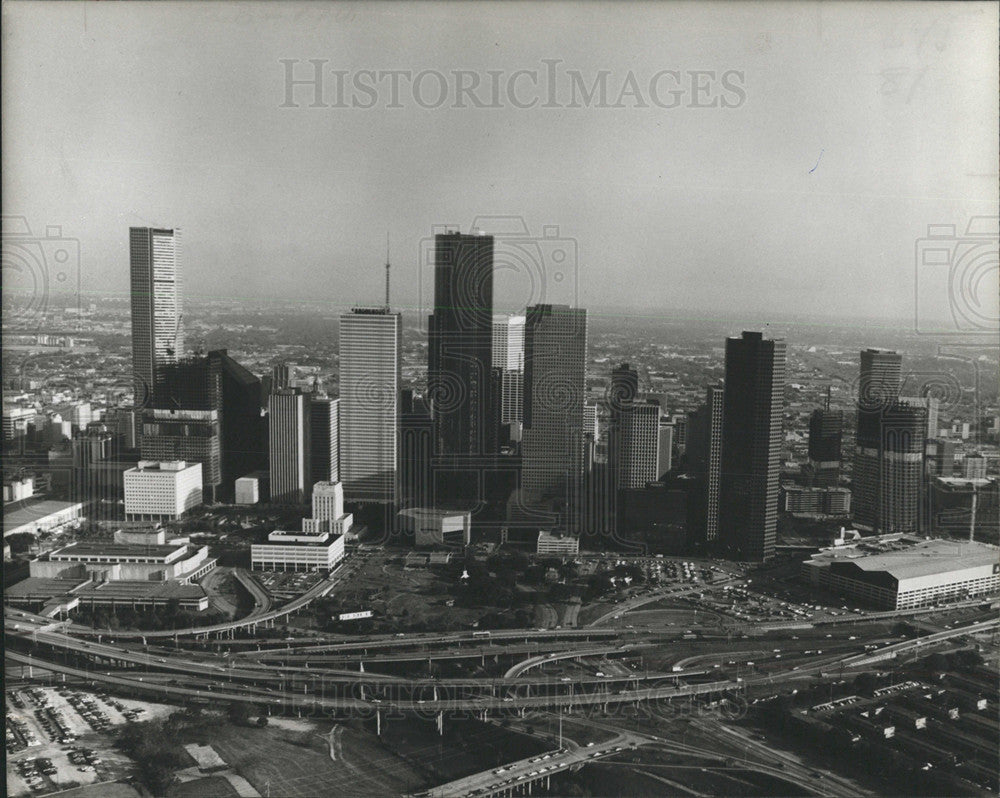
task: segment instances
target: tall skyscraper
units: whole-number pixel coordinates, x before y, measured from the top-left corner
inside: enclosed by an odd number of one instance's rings
[[[659,404],[652,402],[640,402],[634,404],[628,409],[620,413],[619,418],[620,427],[616,430],[615,461],[617,469],[618,490],[641,488],[658,479],[659,449],[659,431],[661,410]]]
[[[311,437],[311,483],[324,482],[339,482],[339,399],[313,396],[310,411]]]
[[[894,351],[873,349],[869,348],[860,353],[860,372],[858,396],[859,413],[881,410],[889,406],[899,397],[902,381],[902,356]]]
[[[265,421],[261,415],[260,396],[261,388],[260,379],[230,356],[225,349],[209,351],[207,359],[218,363],[217,370],[221,377],[222,399],[221,405],[222,439],[222,488],[224,496],[235,497],[235,479],[268,467],[268,443]]]
[[[852,503],[855,522],[860,526],[884,533],[921,531],[921,507],[926,439],[927,412],[925,408],[913,407],[904,401],[894,400],[880,411],[860,412],[859,416],[852,488]]]
[[[525,379],[524,430],[522,445],[522,499],[528,506],[553,510],[561,514],[562,526],[572,534],[579,531],[582,502],[584,442],[583,415],[587,345],[587,310],[561,305],[542,304],[527,308],[525,331]]]
[[[457,232],[435,235],[434,309],[429,319],[428,392],[436,431],[437,455],[481,455],[495,452],[497,447],[497,420],[491,401],[491,381],[493,330],[493,237],[486,235],[465,235]]]
[[[130,231],[130,274],[132,339],[134,386],[134,402],[137,407],[147,406],[158,381],[163,366],[177,361],[184,354],[184,343],[179,265],[179,230],[132,227]]]
[[[493,319],[492,362],[493,368],[500,370],[500,391],[499,424],[521,424],[523,413],[523,386],[525,317],[521,315],[495,315]]]
[[[401,316],[383,308],[356,308],[340,317],[340,473],[347,501],[396,505],[398,499],[398,448],[400,409],[401,339]]]
[[[744,332],[740,338],[727,338],[726,351],[720,495],[719,540],[727,550],[746,560],[762,560],[773,556],[776,534],[786,366],[786,345],[784,340],[765,339],[760,332]]]
[[[839,483],[841,465],[844,418],[843,411],[831,409],[827,407],[814,410],[810,418],[808,446],[808,454],[812,476],[812,484],[817,487],[836,487]]]
[[[687,445],[685,450],[689,471],[694,478],[689,503],[689,537],[693,542],[712,543],[717,540],[719,529],[719,506],[721,479],[721,465],[724,410],[724,386],[711,386],[706,391],[706,402],[687,416]]]
[[[663,476],[671,471],[673,463],[673,439],[674,427],[665,416],[661,415],[660,419],[658,435],[658,451],[657,480],[661,479]]]
[[[310,434],[310,396],[299,389],[280,389],[269,395],[269,462],[271,502],[277,504],[300,505],[308,501],[311,489]]]

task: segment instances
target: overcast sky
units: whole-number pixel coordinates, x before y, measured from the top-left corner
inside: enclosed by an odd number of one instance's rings
[[[961,237],[972,215],[997,215],[997,5],[972,3],[582,4],[366,4],[14,3],[3,4],[3,212],[26,217],[36,235],[52,224],[80,242],[83,291],[128,292],[127,227],[157,225],[182,228],[186,292],[193,296],[323,298],[335,305],[381,301],[386,230],[391,233],[395,305],[420,306],[421,243],[440,224],[469,230],[477,217],[522,217],[531,237],[558,226],[558,243],[503,245],[498,305],[570,299],[595,310],[613,306],[702,313],[795,312],[890,318],[912,318],[916,292],[943,317],[949,312],[946,263],[917,278],[916,249],[930,224],[953,224]],[[995,261],[975,266],[982,300],[996,305]],[[311,84],[288,89],[285,77],[312,78],[312,59],[323,59],[319,102]],[[390,81],[362,71],[407,70],[393,98]],[[460,79],[477,85],[479,107],[455,85]],[[579,88],[608,87],[585,102]]]

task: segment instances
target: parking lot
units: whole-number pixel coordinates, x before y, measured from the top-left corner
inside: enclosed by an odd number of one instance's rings
[[[130,769],[131,763],[112,748],[114,728],[130,720],[144,720],[169,714],[173,707],[107,696],[61,687],[31,687],[6,691],[7,753],[7,794],[13,796],[36,795],[117,778]]]

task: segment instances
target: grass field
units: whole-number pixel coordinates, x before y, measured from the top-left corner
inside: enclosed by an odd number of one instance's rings
[[[218,753],[263,795],[303,798],[321,795],[368,796],[399,795],[424,786],[424,781],[415,769],[394,754],[386,750],[373,735],[347,728],[341,738],[342,760],[331,761],[327,742],[316,735],[329,733],[331,724],[317,724],[315,733],[297,733],[271,727],[263,729],[223,727],[211,743]]]

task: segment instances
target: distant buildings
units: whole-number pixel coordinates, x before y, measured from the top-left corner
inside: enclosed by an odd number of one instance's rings
[[[844,516],[849,514],[851,509],[851,491],[845,488],[831,487],[805,487],[789,485],[783,487],[783,511],[795,514],[823,516]]]
[[[2,415],[2,428],[4,441],[11,441],[26,436],[28,424],[34,417],[35,413],[34,409],[4,404]]]
[[[340,474],[346,501],[394,505],[398,502],[401,344],[401,316],[384,308],[357,308],[340,317]]]
[[[311,486],[310,435],[310,396],[297,388],[278,389],[270,394],[268,411],[269,425],[270,501],[276,504],[299,505],[307,503]]]
[[[525,382],[524,429],[522,444],[522,500],[529,507],[561,513],[563,529],[575,533],[579,531],[583,474],[584,440],[583,415],[587,342],[587,310],[561,305],[535,305],[527,309],[525,331]]]
[[[124,485],[124,504],[126,521],[164,521],[177,520],[202,504],[202,467],[200,463],[187,463],[183,461],[140,461],[136,467],[126,470],[123,475]]]
[[[761,561],[773,556],[775,547],[786,370],[786,346],[783,340],[765,339],[760,332],[744,332],[741,337],[726,339],[726,349],[720,497],[719,538],[725,549],[742,558]]]

